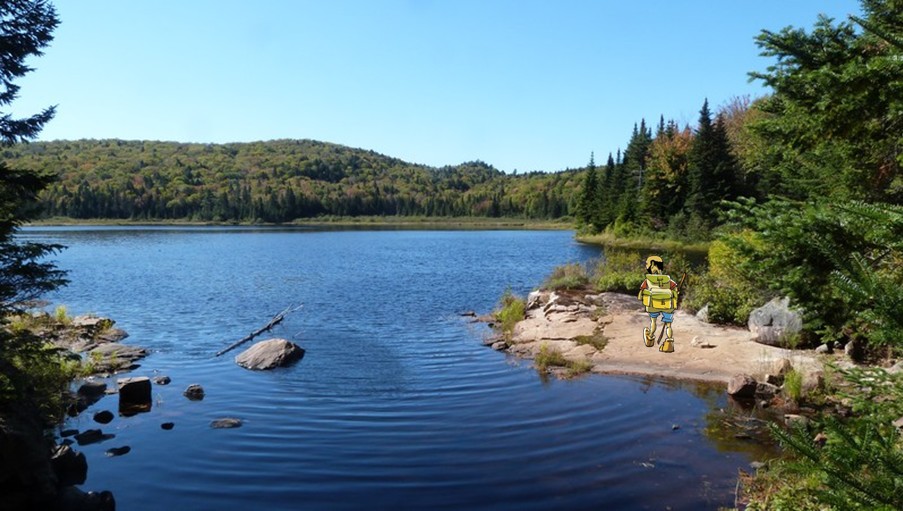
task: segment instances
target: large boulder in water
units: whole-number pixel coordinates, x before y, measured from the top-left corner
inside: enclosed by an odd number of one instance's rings
[[[789,298],[779,299],[775,298],[761,307],[754,310],[750,313],[748,323],[749,329],[755,336],[754,341],[767,345],[784,347],[788,339],[802,330],[802,319],[800,313],[789,308]]]
[[[289,365],[304,357],[304,350],[297,345],[285,339],[277,338],[258,342],[235,358],[235,362],[239,365],[248,369],[257,370],[265,370]]]

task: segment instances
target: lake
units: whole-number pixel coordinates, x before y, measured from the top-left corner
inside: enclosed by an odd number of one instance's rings
[[[333,230],[224,227],[28,227],[20,238],[68,245],[55,259],[73,282],[47,299],[67,306],[71,314],[92,313],[111,317],[132,335],[124,342],[146,347],[152,352],[131,375],[169,375],[173,384],[154,387],[153,410],[100,426],[91,420],[94,411],[117,409],[116,397],[106,397],[65,426],[83,429],[99,427],[116,438],[79,448],[89,459],[87,490],[111,489],[122,510],[465,509],[712,509],[733,505],[737,471],[762,455],[762,447],[735,437],[722,421],[729,404],[721,388],[649,378],[589,375],[569,382],[541,378],[529,364],[482,346],[488,328],[460,315],[465,311],[489,312],[507,288],[522,295],[539,285],[554,266],[598,258],[600,249],[575,243],[572,231]],[[293,304],[304,304],[272,332],[304,347],[305,358],[292,367],[266,372],[249,372],[232,362],[241,349],[218,358],[213,354],[266,323],[276,313]],[[242,428],[213,430],[210,421],[224,417],[241,418]],[[206,388],[204,401],[188,401],[181,392],[194,382]],[[131,446],[125,456],[105,457],[107,448]],[[176,424],[170,432],[159,428],[164,421]]]

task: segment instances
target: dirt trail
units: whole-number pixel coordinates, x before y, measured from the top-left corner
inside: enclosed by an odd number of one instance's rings
[[[592,372],[652,375],[726,383],[733,375],[744,373],[759,377],[770,372],[775,360],[788,358],[796,368],[807,372],[817,370],[822,366],[812,352],[788,350],[756,343],[748,329],[704,323],[692,315],[680,310],[675,313],[673,328],[675,342],[673,353],[661,353],[656,346],[646,347],[643,341],[643,328],[648,326],[649,318],[635,296],[607,293],[588,297],[551,293],[532,294],[526,319],[516,325],[508,351],[519,356],[533,359],[543,344],[562,353],[569,360],[585,359],[592,362]],[[593,336],[599,328],[608,341],[602,350],[577,342],[577,338]]]

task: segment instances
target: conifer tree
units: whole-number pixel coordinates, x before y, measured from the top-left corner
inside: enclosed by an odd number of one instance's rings
[[[592,223],[592,218],[597,214],[596,211],[598,204],[597,196],[598,188],[598,181],[595,163],[594,162],[594,154],[592,153],[588,164],[583,184],[583,188],[580,196],[578,200],[577,217],[581,225],[588,225]]]
[[[64,283],[62,272],[40,259],[60,248],[53,245],[18,242],[13,238],[20,225],[35,213],[34,202],[37,194],[49,184],[51,177],[9,167],[0,160],[0,315],[19,308],[42,293],[53,289]],[[24,63],[29,56],[39,56],[52,39],[52,32],[59,22],[53,6],[44,1],[11,0],[0,3],[0,108],[7,109],[17,96],[20,87],[13,82],[33,69]],[[23,118],[16,118],[6,111],[0,112],[0,144],[7,146],[34,139],[55,113],[55,107],[48,107],[39,113]]]
[[[62,247],[56,245],[17,241],[14,236],[23,222],[33,213],[36,196],[50,181],[51,177],[12,167],[0,160],[0,325],[8,322],[11,314],[29,307],[38,296],[65,284],[65,273],[44,259]],[[18,95],[19,87],[13,82],[32,70],[25,62],[31,56],[39,56],[52,39],[52,32],[58,23],[54,7],[43,0],[8,0],[0,3],[0,109],[0,143],[4,148],[35,138],[43,127],[54,115],[54,108],[50,107],[29,117],[17,118],[6,110]],[[55,380],[53,367],[59,367],[57,352],[44,349],[44,341],[28,332],[14,331],[2,325],[0,329],[0,415],[21,410],[24,402],[40,408],[48,417],[55,413],[50,403],[60,395],[68,381]]]

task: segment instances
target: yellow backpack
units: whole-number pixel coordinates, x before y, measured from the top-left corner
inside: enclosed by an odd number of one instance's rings
[[[647,312],[666,312],[671,313],[676,309],[677,299],[677,291],[670,288],[670,283],[671,279],[668,275],[656,274],[646,274],[646,289],[642,290],[641,298]]]

